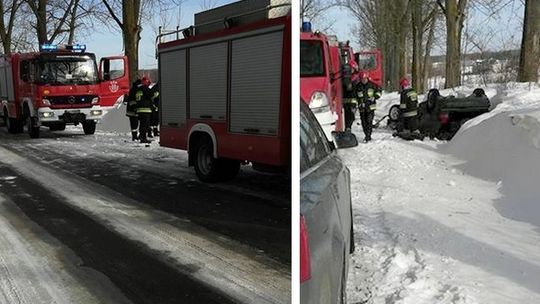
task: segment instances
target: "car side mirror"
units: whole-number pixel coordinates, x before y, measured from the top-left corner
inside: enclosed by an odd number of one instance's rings
[[[358,141],[354,133],[348,132],[337,132],[335,131],[331,133],[334,135],[335,142],[335,146],[339,149],[349,148],[358,146]]]

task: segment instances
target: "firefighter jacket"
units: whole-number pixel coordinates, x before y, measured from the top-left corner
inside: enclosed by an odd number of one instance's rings
[[[135,97],[136,89],[136,85],[133,85],[128,94],[123,97],[125,97],[124,101],[126,104],[126,116],[136,117],[137,115],[136,108],[137,110],[137,103]]]
[[[146,86],[144,85],[138,85],[135,91],[135,99],[137,104],[136,107],[136,112],[139,113],[152,113],[152,93],[150,89]]]
[[[358,83],[355,90],[358,98],[358,107],[360,111],[376,111],[376,100],[380,98],[382,93],[379,87],[369,80],[365,85],[361,82]]]
[[[417,115],[418,113],[418,105],[417,94],[415,90],[411,88],[402,91],[400,97],[400,108],[403,114],[403,117],[412,117]]]

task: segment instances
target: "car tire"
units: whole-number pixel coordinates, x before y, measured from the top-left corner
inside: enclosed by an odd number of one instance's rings
[[[390,122],[396,122],[400,120],[402,114],[399,105],[394,105],[390,108],[388,116]]]
[[[222,177],[220,173],[219,159],[214,158],[213,153],[213,144],[211,140],[207,136],[203,136],[205,137],[200,138],[195,147],[193,151],[194,155],[194,168],[197,175],[200,180],[204,182],[215,182],[219,181]]]
[[[89,120],[91,121],[86,121],[82,123],[83,129],[85,135],[92,135],[95,133],[96,127],[96,123],[97,122]]]

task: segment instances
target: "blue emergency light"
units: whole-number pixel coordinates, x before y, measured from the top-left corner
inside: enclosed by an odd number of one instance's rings
[[[302,32],[310,32],[312,31],[312,27],[311,22],[307,21],[303,21],[305,22],[302,22]]]
[[[60,45],[44,44],[40,46],[40,50],[43,51],[59,51],[66,50],[84,52],[86,49],[86,45],[81,44],[67,45]]]

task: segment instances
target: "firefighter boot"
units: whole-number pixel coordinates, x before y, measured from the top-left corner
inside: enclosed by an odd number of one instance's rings
[[[153,130],[153,135],[157,137],[158,136],[160,135],[159,131],[157,127],[154,127]]]
[[[149,128],[148,127],[147,138],[153,138],[152,130],[153,129]]]
[[[132,132],[132,141],[135,141],[139,139],[136,131],[132,131],[131,134]]]

